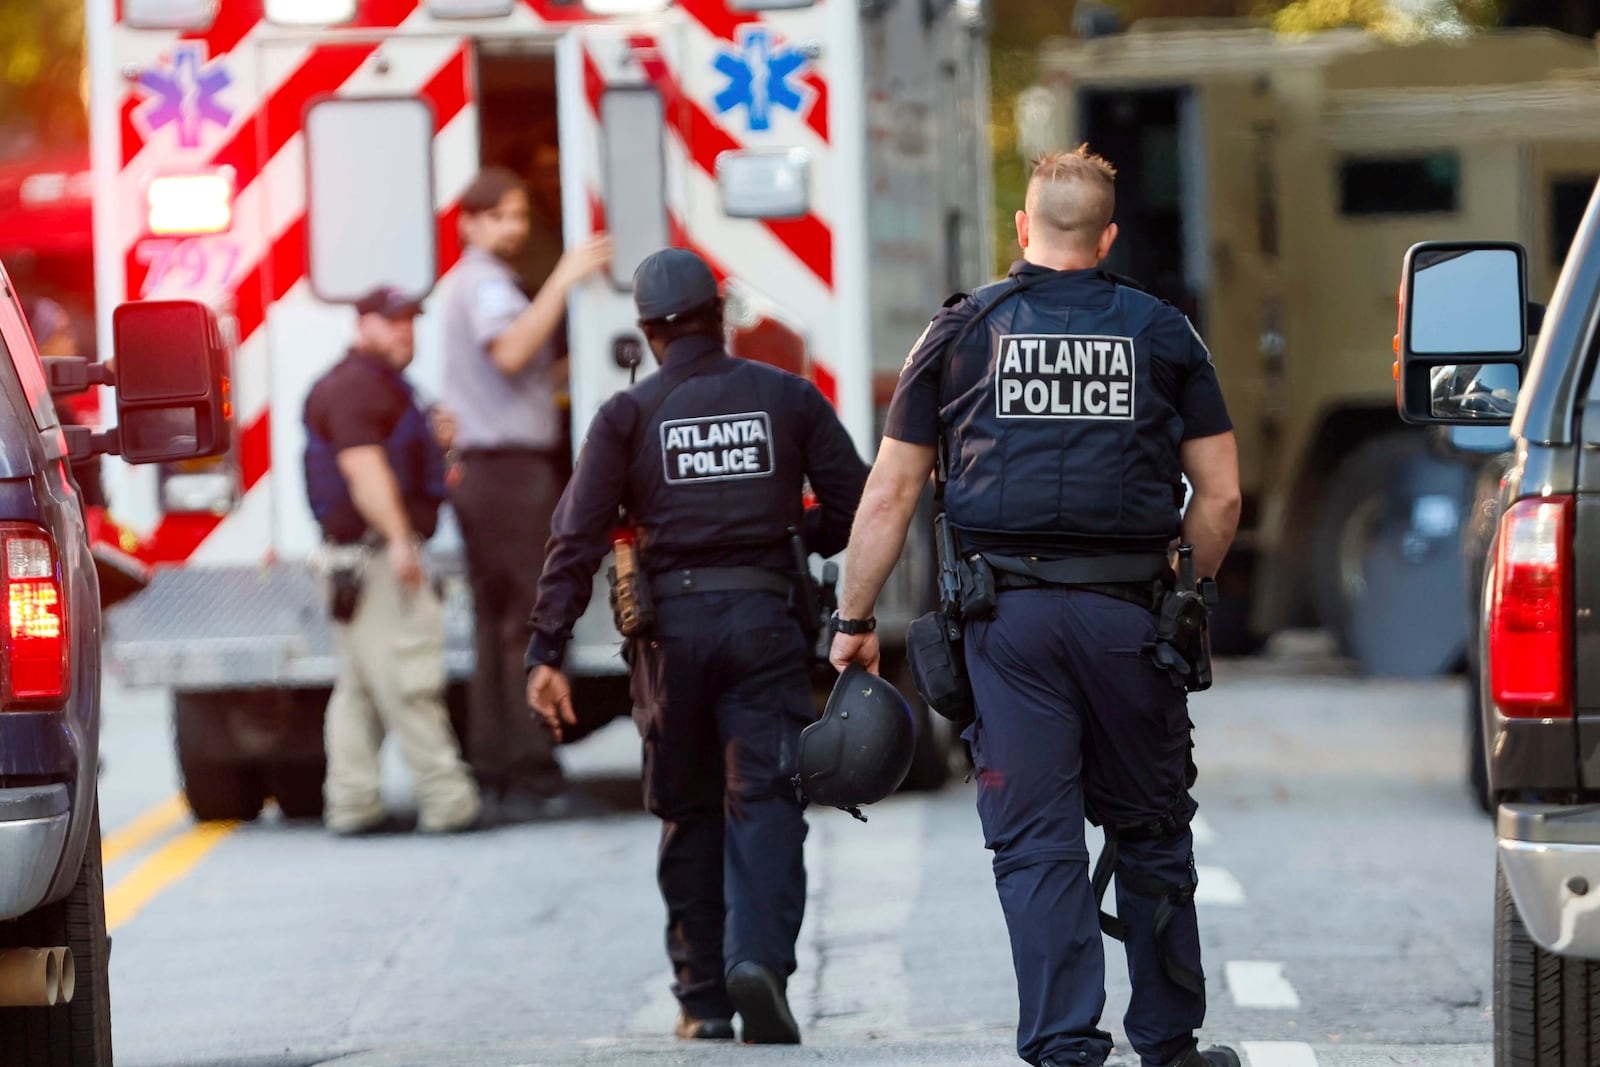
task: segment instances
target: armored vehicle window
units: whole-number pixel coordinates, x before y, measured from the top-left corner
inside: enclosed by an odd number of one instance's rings
[[[1581,176],[1563,176],[1551,180],[1549,202],[1550,222],[1548,255],[1550,264],[1559,268],[1564,262],[1600,175]]]
[[[1412,215],[1456,212],[1459,203],[1460,159],[1453,151],[1410,157],[1347,157],[1339,163],[1340,211],[1347,216]]]

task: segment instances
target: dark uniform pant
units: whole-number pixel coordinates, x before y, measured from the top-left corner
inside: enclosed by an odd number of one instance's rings
[[[647,808],[663,821],[657,877],[667,911],[666,947],[675,972],[674,992],[688,1015],[698,1018],[731,1018],[733,1010],[723,986],[726,972],[741,961],[763,964],[783,979],[792,974],[807,889],[802,851],[807,829],[793,784],[800,731],[812,720],[804,639],[782,596],[760,592],[687,594],[659,602],[655,641],[636,641],[632,647],[635,717],[644,741],[644,785]]]
[[[966,733],[978,775],[978,807],[1012,944],[1020,1006],[1018,1054],[1030,1064],[1101,1065],[1111,1049],[1110,1035],[1098,1027],[1105,1001],[1103,947],[1085,840],[1086,803],[1098,821],[1113,828],[1166,822],[1154,836],[1122,841],[1117,864],[1117,915],[1125,924],[1132,997],[1124,1028],[1146,1067],[1167,1066],[1187,1050],[1204,1017],[1205,999],[1170,978],[1164,956],[1199,975],[1200,949],[1192,893],[1195,880],[1189,819],[1195,808],[1186,791],[1190,738],[1185,694],[1138,652],[1154,633],[1155,616],[1137,605],[1085,590],[1047,587],[1003,592],[994,618],[967,623],[964,643],[979,716]],[[1178,903],[1132,891],[1142,883],[1174,887]],[[1172,911],[1159,938],[1156,933],[1158,913]]]
[[[495,794],[555,795],[564,788],[551,734],[536,719],[527,705],[524,659],[552,515],[563,486],[555,453],[525,451],[469,452],[460,460],[460,477],[451,490],[451,502],[461,529],[475,610],[475,674],[470,688],[468,722],[463,745],[471,769],[485,791]]]

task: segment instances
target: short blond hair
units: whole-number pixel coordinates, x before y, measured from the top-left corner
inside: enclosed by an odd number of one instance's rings
[[[1082,246],[1093,246],[1111,223],[1115,208],[1115,167],[1104,158],[1091,152],[1086,142],[1070,152],[1060,151],[1043,154],[1036,161],[1027,187],[1025,210],[1033,227],[1062,237]]]

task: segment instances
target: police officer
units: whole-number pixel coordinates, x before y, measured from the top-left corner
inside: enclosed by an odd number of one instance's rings
[[[380,287],[358,300],[356,341],[350,353],[311,388],[305,407],[305,480],[310,503],[326,539],[339,671],[326,716],[325,826],[339,835],[360,834],[383,828],[388,823],[380,795],[379,748],[386,733],[395,737],[414,776],[422,831],[449,832],[473,827],[481,813],[478,790],[462,760],[442,701],[445,680],[443,615],[439,597],[425,575],[421,544],[433,535],[445,493],[442,451],[402,372],[412,362],[417,302],[392,287]]]
[[[1119,920],[1106,916],[1108,929],[1125,936],[1133,992],[1124,1027],[1145,1067],[1236,1067],[1239,1058],[1229,1049],[1199,1050],[1194,1037],[1206,1010],[1193,893],[1190,730],[1184,690],[1145,653],[1156,635],[1155,605],[1173,579],[1166,552],[1177,538],[1190,543],[1199,574],[1214,575],[1236,531],[1239,503],[1235,442],[1208,351],[1182,313],[1097,268],[1115,241],[1113,167],[1084,148],[1040,159],[1015,224],[1025,256],[1005,280],[950,303],[933,321],[905,363],[850,543],[832,660],[877,668],[878,641],[865,629],[942,441],[949,461],[944,506],[967,566],[992,572],[998,589],[986,618],[964,617],[961,642],[977,715],[965,733],[979,775],[978,808],[1010,933],[1020,1002],[1018,1055],[1034,1065],[1102,1065],[1112,1045],[1099,1023],[1105,1000],[1101,928],[1085,843],[1084,814],[1105,827],[1113,846]],[[1184,514],[1180,474],[1188,476],[1194,495]]]
[[[796,582],[789,529],[803,533],[805,549],[826,556],[842,550],[867,471],[828,402],[804,379],[726,354],[717,284],[706,263],[688,250],[670,249],[649,256],[635,272],[634,292],[640,323],[662,370],[605,403],[594,419],[556,512],[527,655],[530,703],[553,732],[575,723],[569,685],[560,670],[564,647],[587,602],[621,505],[633,519],[639,560],[654,599],[654,632],[628,639],[636,717],[644,743],[645,803],[663,822],[657,878],[667,909],[667,951],[675,972],[679,1038],[733,1038],[732,1014],[740,1014],[746,1043],[798,1043],[801,1034],[785,1000],[805,901],[804,820],[793,782],[799,733],[811,720],[807,642],[791,603]],[[802,508],[806,480],[819,506]]]

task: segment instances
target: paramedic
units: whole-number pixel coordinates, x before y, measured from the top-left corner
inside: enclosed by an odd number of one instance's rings
[[[1141,652],[1157,633],[1153,608],[1173,581],[1166,551],[1178,538],[1193,545],[1197,574],[1215,575],[1236,530],[1239,496],[1235,441],[1209,354],[1183,314],[1099,269],[1114,240],[1114,169],[1086,148],[1044,156],[1035,167],[1015,226],[1024,257],[1005,281],[981,288],[940,311],[904,365],[850,543],[839,613],[846,620],[869,620],[942,444],[949,455],[945,507],[963,559],[976,552],[989,562],[999,591],[986,618],[963,618],[962,645],[977,715],[966,733],[979,778],[977,804],[1010,934],[1020,1002],[1018,1055],[1034,1065],[1102,1065],[1112,1045],[1099,1023],[1105,1000],[1101,928],[1085,843],[1084,815],[1107,828],[1117,885],[1117,916],[1107,927],[1125,940],[1133,993],[1124,1028],[1144,1067],[1238,1067],[1231,1049],[1199,1051],[1194,1035],[1204,1019],[1205,1000],[1194,902],[1190,737],[1185,691]],[[837,634],[832,661],[877,667],[876,635]],[[1185,514],[1180,471],[1195,490]]]
[[[444,494],[442,453],[403,373],[413,357],[413,321],[421,306],[392,287],[380,287],[357,301],[356,343],[349,354],[313,385],[305,405],[305,476],[312,509],[325,534],[339,671],[326,716],[325,825],[338,835],[371,832],[387,825],[380,794],[379,749],[385,734],[393,734],[415,779],[420,830],[445,833],[472,827],[481,812],[478,791],[461,757],[444,708],[444,626],[440,598],[426,575],[421,543],[433,535]]]
[[[602,236],[566,252],[531,302],[525,295],[510,264],[530,235],[530,201],[519,179],[509,171],[493,167],[476,177],[462,197],[460,227],[466,248],[446,298],[444,404],[457,421],[454,443],[459,477],[451,480],[451,500],[462,534],[475,611],[475,666],[465,740],[468,759],[500,822],[554,816],[572,808],[551,736],[534,722],[526,705],[522,657],[553,508],[560,493],[564,465],[562,417],[557,405],[553,363],[569,290],[609,261],[609,242]]]
[[[527,657],[530,702],[554,734],[575,723],[569,686],[561,671],[564,648],[587,602],[621,506],[632,519],[641,566],[656,608],[653,628],[628,639],[636,721],[644,740],[645,803],[662,822],[658,881],[667,909],[666,943],[680,1006],[677,1033],[682,1038],[733,1038],[732,1015],[740,1014],[746,1043],[798,1043],[800,1034],[785,997],[805,902],[803,809],[792,784],[799,733],[811,720],[808,642],[790,602],[796,586],[790,528],[802,535],[804,552],[832,555],[843,547],[867,471],[829,403],[809,382],[775,368],[731,357],[724,351],[722,305],[710,267],[691,251],[670,248],[643,260],[633,282],[640,324],[662,369],[602,406],[578,455],[575,474],[556,512]],[[803,508],[802,483],[808,481],[819,506]]]

